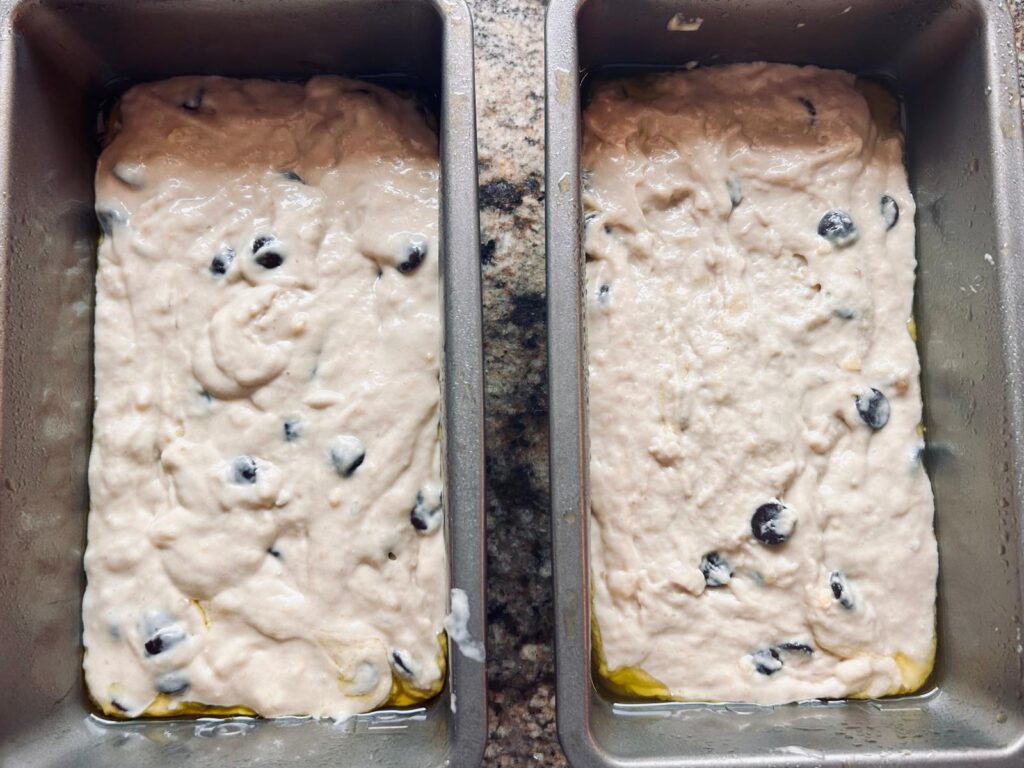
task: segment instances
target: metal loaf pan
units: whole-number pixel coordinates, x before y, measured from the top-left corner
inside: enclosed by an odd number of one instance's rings
[[[441,274],[444,317],[443,407],[446,520],[451,585],[468,593],[471,636],[484,638],[483,476],[481,319],[471,17],[463,0],[146,0],[0,0],[0,223],[2,304],[0,398],[0,764],[6,768],[207,766],[214,768],[273,766],[338,766],[479,766],[486,737],[485,666],[450,648],[450,670],[445,692],[422,708],[405,712],[378,712],[337,723],[307,720],[203,719],[108,723],[95,717],[83,691],[80,607],[84,581],[81,565],[88,500],[86,476],[92,406],[91,333],[97,229],[92,211],[98,108],[133,82],[184,74],[303,78],[322,73],[380,77],[438,94],[441,138]]]
[[[1021,367],[1024,267],[1021,257],[1022,159],[1021,118],[1011,20],[1004,3],[979,0],[551,0],[546,21],[548,294],[552,513],[556,607],[558,733],[572,765],[659,768],[709,766],[1023,765],[1024,761],[1024,704],[1022,700],[1021,487],[1024,440]],[[908,698],[759,707],[735,705],[623,703],[601,692],[592,682],[587,548],[588,480],[585,318],[581,295],[585,277],[580,244],[580,83],[587,73],[761,60],[820,65],[886,78],[900,96],[905,111],[910,179],[918,207],[916,315],[922,364],[928,450],[926,459],[935,494],[940,559],[937,666],[924,692]]]

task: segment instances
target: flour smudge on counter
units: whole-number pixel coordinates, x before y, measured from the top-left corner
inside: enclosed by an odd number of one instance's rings
[[[816,697],[878,696],[915,690],[924,682],[933,662],[937,560],[931,488],[921,463],[907,461],[920,447],[921,403],[918,356],[908,328],[914,287],[914,205],[902,162],[903,144],[893,101],[845,73],[782,65],[752,64],[597,83],[584,117],[583,181],[586,228],[591,510],[590,544],[598,661],[616,690],[657,691],[666,698],[775,704]]]
[[[445,660],[441,643],[447,596],[439,451],[438,140],[413,101],[374,85],[331,77],[316,77],[304,85],[193,76],[134,87],[120,102],[116,130],[102,154],[96,176],[97,211],[104,233],[99,253],[96,319],[96,402],[84,605],[85,674],[91,695],[105,712],[119,716],[245,712],[342,718],[380,706],[421,701],[441,689]]]

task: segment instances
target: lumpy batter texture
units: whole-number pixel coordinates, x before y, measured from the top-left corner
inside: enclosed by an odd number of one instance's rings
[[[440,639],[447,591],[439,458],[438,169],[436,136],[412,101],[365,83],[321,76],[304,85],[216,78],[181,78],[131,88],[115,113],[114,137],[101,155],[96,178],[96,208],[104,233],[99,251],[95,335],[96,397],[84,607],[85,672],[90,693],[105,712],[120,716],[226,711],[342,717],[385,704],[421,700],[440,689],[444,660]]]
[[[914,206],[902,160],[902,139],[893,102],[841,72],[759,63],[601,83],[585,113],[583,166],[586,221],[592,584],[599,667],[618,689],[670,698],[778,703],[817,697],[878,696],[914,690],[932,668],[937,560],[931,489],[923,467],[919,363],[910,329],[914,280]]]

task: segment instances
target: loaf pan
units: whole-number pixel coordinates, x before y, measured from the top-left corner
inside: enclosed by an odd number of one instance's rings
[[[966,0],[551,0],[546,19],[547,153],[547,225],[551,487],[555,591],[558,733],[572,765],[659,768],[713,766],[1024,765],[1024,704],[1022,700],[1021,494],[1023,433],[1021,359],[1024,292],[1021,114],[1011,20],[1004,3]],[[927,430],[926,463],[934,488],[940,557],[937,667],[922,694],[871,701],[812,702],[776,707],[690,703],[628,703],[601,692],[592,679],[587,547],[588,479],[586,348],[580,194],[580,85],[584,76],[763,60],[837,68],[885,80],[903,101],[911,188],[917,201],[918,276],[915,301]]]
[[[131,83],[185,74],[302,79],[325,73],[374,78],[436,94],[441,138],[441,273],[443,312],[442,439],[450,584],[468,595],[470,635],[484,638],[482,357],[471,17],[463,0],[22,0],[0,0],[0,221],[2,306],[0,400],[0,763],[4,768],[253,767],[478,766],[486,739],[485,666],[450,645],[450,671],[444,693],[419,709],[365,714],[340,723],[302,719],[211,718],[115,723],[96,717],[83,688],[80,606],[84,583],[81,564],[88,499],[86,470],[91,438],[93,282],[98,231],[93,213],[98,114]]]

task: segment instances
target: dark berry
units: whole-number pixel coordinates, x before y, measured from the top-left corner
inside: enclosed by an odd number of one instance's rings
[[[145,616],[140,624],[140,631],[144,638],[144,647],[147,655],[158,655],[173,647],[184,640],[186,636],[184,629],[165,613],[159,612],[150,612]]]
[[[301,436],[302,426],[298,418],[288,418],[283,423],[283,435],[286,442],[292,442],[296,440]]]
[[[281,551],[275,547],[272,546],[267,549],[267,553],[273,557],[280,559],[282,555]]]
[[[835,600],[839,603],[841,607],[847,610],[854,610],[855,603],[845,576],[841,571],[833,571],[829,577],[829,583],[831,591]]]
[[[599,286],[597,299],[600,303],[604,304],[608,302],[610,294],[610,284],[604,283]]]
[[[785,543],[792,535],[797,524],[797,517],[795,512],[788,506],[778,501],[772,501],[759,506],[751,518],[751,528],[754,538],[765,545],[779,545]]]
[[[720,555],[716,550],[703,555],[699,566],[708,587],[716,587],[723,586],[729,583],[734,574],[727,560]]]
[[[726,182],[727,190],[730,198],[732,209],[735,209],[742,202],[743,198],[742,188],[738,179],[732,178],[730,177]]]
[[[292,170],[285,170],[281,172],[281,176],[287,180],[296,182],[304,184],[304,180],[299,174]]]
[[[414,664],[412,660],[404,653],[397,649],[392,649],[389,655],[389,659],[393,670],[402,677],[409,679],[415,677]]]
[[[284,257],[275,251],[269,250],[259,252],[254,259],[257,264],[265,269],[270,270],[280,267],[284,261]]]
[[[181,105],[183,109],[194,112],[199,110],[202,104],[205,93],[205,88],[200,88]]]
[[[855,398],[856,409],[861,418],[867,426],[876,431],[885,427],[891,415],[891,406],[885,395],[877,389],[871,388]]]
[[[809,655],[814,655],[814,649],[808,644],[800,642],[783,642],[776,646],[779,651]]]
[[[173,671],[158,676],[154,681],[155,688],[161,693],[168,695],[175,695],[183,693],[191,686],[188,679],[182,671]]]
[[[820,219],[817,229],[818,234],[831,242],[837,247],[844,247],[852,244],[859,238],[859,233],[855,224],[849,214],[844,211],[836,209],[828,212]]]
[[[816,107],[812,101],[805,97],[797,97],[797,99],[806,111],[811,119],[812,123],[814,122],[817,116],[817,112]]]
[[[440,494],[426,493],[419,491],[416,497],[416,502],[410,512],[410,520],[413,527],[419,532],[425,534],[430,534],[440,529],[443,522],[443,504]]]
[[[255,484],[257,479],[257,465],[254,459],[250,456],[239,456],[232,461],[232,479],[235,484]]]
[[[854,320],[856,316],[855,310],[845,307],[841,307],[834,310],[833,314],[838,318],[844,320]]]
[[[895,199],[885,193],[880,200],[880,209],[887,231],[892,229],[898,221],[900,213],[898,204]]]
[[[270,235],[260,235],[255,238],[252,245],[252,253],[255,254],[263,248],[271,243],[275,242],[275,238]]]
[[[101,231],[108,236],[112,235],[114,228],[127,222],[127,217],[120,211],[112,209],[102,208],[96,208],[96,215]]]
[[[773,648],[766,648],[754,652],[751,656],[751,660],[757,672],[766,676],[774,674],[783,668],[783,664],[779,652]]]
[[[124,713],[128,712],[127,706],[123,704],[116,699],[111,699],[110,702],[111,706],[117,710]]]
[[[341,435],[334,438],[329,445],[329,458],[337,474],[346,478],[350,477],[363,462],[365,458],[365,447],[361,440],[351,435]]]
[[[415,271],[422,264],[426,257],[427,253],[427,248],[426,243],[412,243],[406,253],[405,259],[397,265],[397,270],[403,274],[409,274]]]
[[[116,163],[111,170],[112,174],[120,181],[127,186],[137,189],[139,189],[145,186],[145,181],[143,172],[140,166],[126,163]]]
[[[226,274],[232,263],[236,255],[234,249],[230,247],[226,247],[215,255],[211,261],[209,269],[214,276],[220,276]]]

